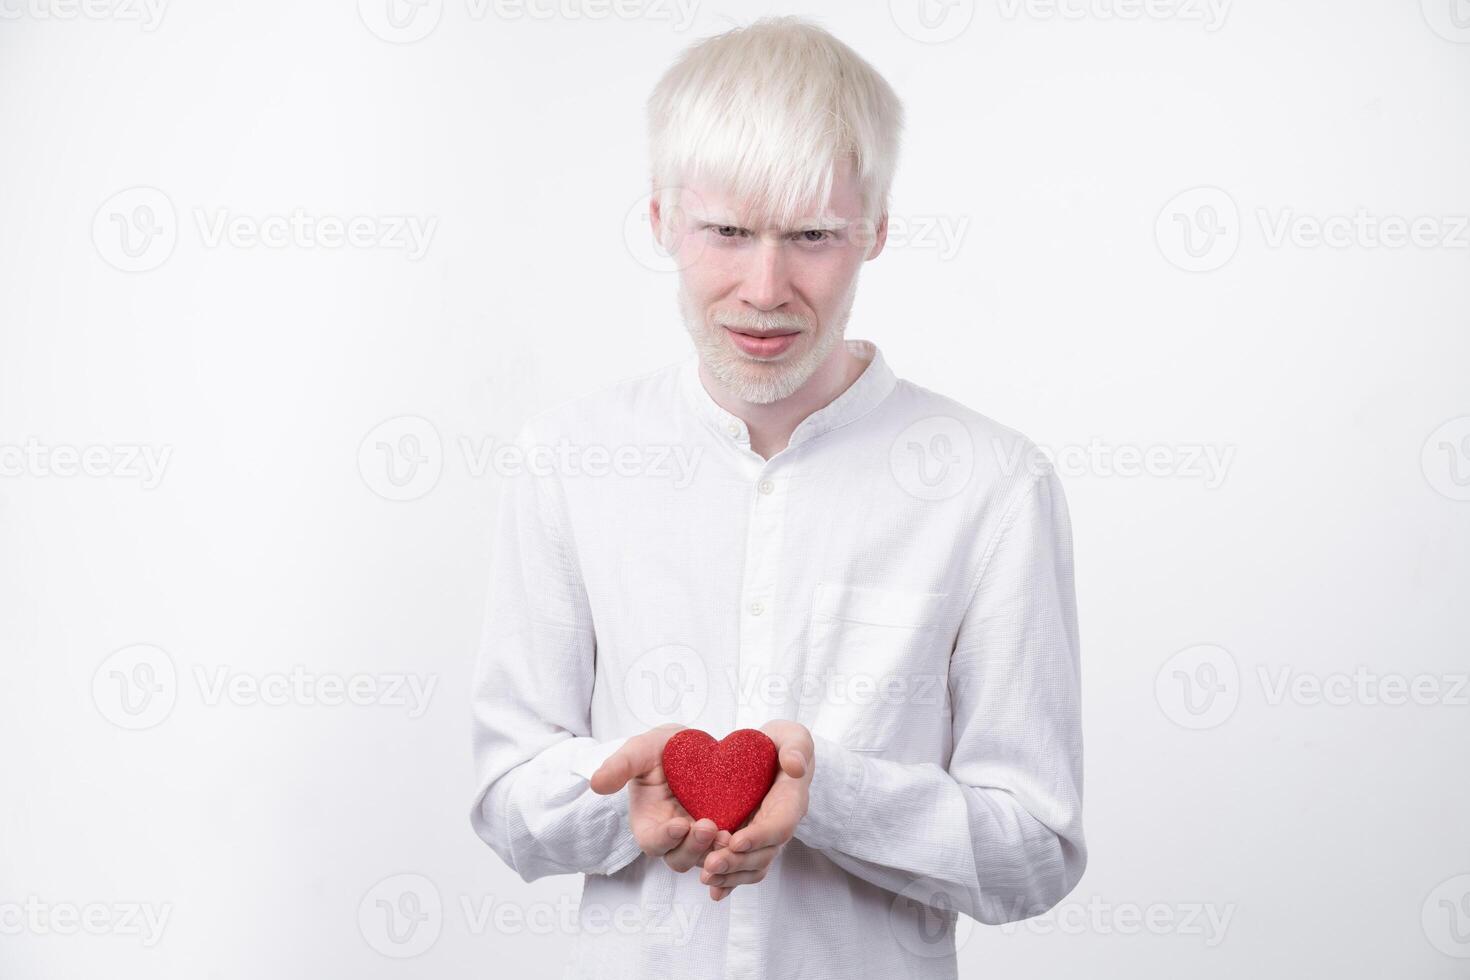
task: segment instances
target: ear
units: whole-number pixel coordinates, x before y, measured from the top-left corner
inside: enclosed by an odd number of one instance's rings
[[[656,242],[662,242],[662,217],[660,203],[660,196],[656,188],[649,197],[649,216],[651,229]]]
[[[877,257],[883,251],[886,241],[888,226],[888,213],[886,209],[881,213],[875,229],[874,241],[864,261],[869,261]]]

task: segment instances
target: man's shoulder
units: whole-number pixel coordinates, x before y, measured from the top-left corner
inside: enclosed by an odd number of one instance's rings
[[[677,359],[640,374],[624,377],[591,390],[559,401],[524,420],[522,435],[541,442],[564,438],[576,442],[598,437],[599,432],[625,433],[642,418],[667,418],[671,400],[677,396],[683,359]]]
[[[1023,466],[1040,455],[1039,446],[1024,433],[949,396],[934,391],[907,379],[899,378],[890,402],[897,428],[916,437],[944,437],[956,451],[972,450],[977,461],[994,460],[1005,470],[1008,463]]]

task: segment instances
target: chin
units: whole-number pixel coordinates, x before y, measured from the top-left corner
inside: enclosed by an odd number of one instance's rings
[[[751,358],[731,343],[727,356],[714,359],[709,366],[713,375],[726,387],[727,391],[744,401],[755,404],[768,404],[782,400],[797,391],[812,375],[815,365],[809,362],[808,351],[789,350],[779,360],[763,360]]]

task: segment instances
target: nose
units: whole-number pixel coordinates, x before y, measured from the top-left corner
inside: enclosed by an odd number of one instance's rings
[[[751,306],[766,312],[776,310],[790,300],[790,282],[785,251],[780,242],[762,238],[748,250],[749,256],[738,297]]]

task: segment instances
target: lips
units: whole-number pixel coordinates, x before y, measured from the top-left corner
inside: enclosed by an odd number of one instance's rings
[[[725,328],[741,335],[764,339],[769,338],[794,335],[799,332],[795,330],[763,332],[754,330],[729,327]]]
[[[757,334],[743,332],[730,327],[725,327],[735,344],[745,353],[754,357],[770,357],[782,354],[793,342],[800,332]]]

